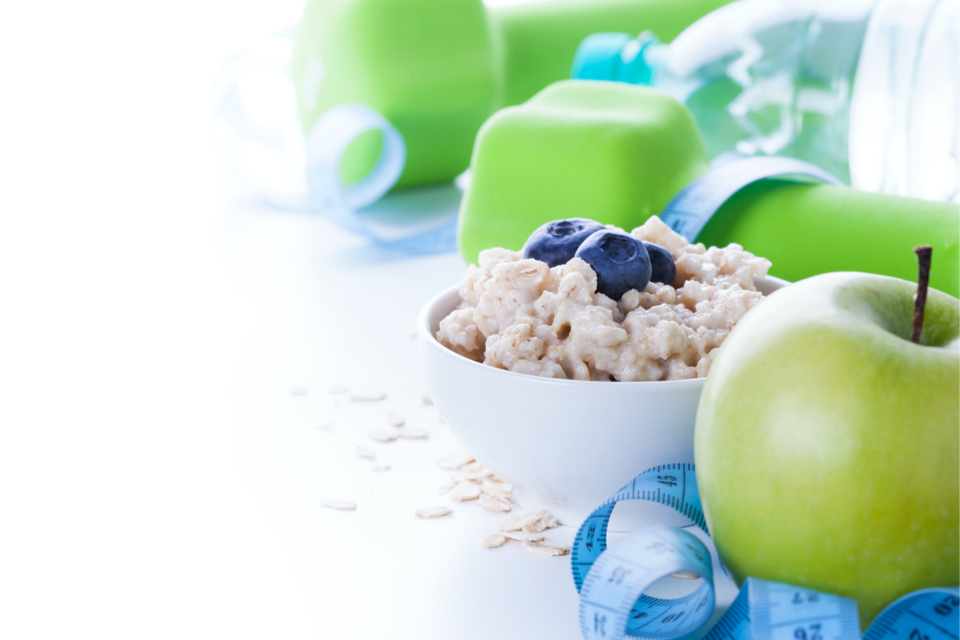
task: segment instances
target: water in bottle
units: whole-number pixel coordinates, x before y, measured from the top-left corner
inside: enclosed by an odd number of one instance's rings
[[[750,155],[787,155],[818,164],[847,183],[866,190],[943,201],[960,201],[960,0],[740,0],[712,12],[689,27],[668,46],[648,31],[635,38],[626,34],[602,33],[589,36],[577,51],[573,72],[574,78],[611,80],[650,85],[668,92],[690,108],[702,130],[712,157],[728,152]]]

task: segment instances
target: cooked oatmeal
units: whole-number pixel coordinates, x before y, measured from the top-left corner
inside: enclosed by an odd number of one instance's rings
[[[737,243],[721,248],[691,244],[655,216],[629,234],[639,240],[654,243],[670,251],[676,263],[676,278],[669,284],[650,282],[643,291],[630,290],[617,302],[598,292],[595,271],[579,257],[552,268],[540,260],[524,259],[522,253],[499,248],[485,250],[479,254],[479,267],[471,264],[458,288],[462,303],[441,322],[436,338],[444,345],[463,356],[488,365],[520,373],[563,379],[613,381],[655,381],[705,377],[716,351],[737,321],[763,297],[754,287],[754,278],[765,277],[772,263],[745,251]]]

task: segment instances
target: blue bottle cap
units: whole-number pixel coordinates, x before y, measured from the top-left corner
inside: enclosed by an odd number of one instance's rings
[[[650,85],[653,81],[654,70],[646,61],[644,54],[647,48],[659,44],[658,38],[649,31],[645,31],[635,38],[623,33],[601,33],[589,35],[581,44],[575,55],[571,76],[575,79],[584,79],[614,81],[636,84]]]

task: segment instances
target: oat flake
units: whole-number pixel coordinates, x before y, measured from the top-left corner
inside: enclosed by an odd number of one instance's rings
[[[356,510],[357,505],[353,502],[333,499],[321,499],[320,504],[325,507],[337,510]]]
[[[453,511],[447,507],[433,507],[429,508],[418,509],[415,513],[416,518],[422,518],[426,519],[448,516]]]
[[[438,466],[443,469],[452,470],[459,469],[474,461],[474,457],[466,452],[458,451],[446,454],[438,459]]]
[[[418,427],[403,427],[398,430],[399,438],[410,439],[426,439],[429,434],[426,430]]]
[[[453,489],[458,483],[451,481],[449,481],[440,486],[439,490],[439,494],[441,495],[446,493]]]
[[[536,533],[518,532],[504,532],[502,535],[509,539],[522,542],[541,542],[544,540],[544,536]]]
[[[399,414],[392,412],[388,414],[386,419],[388,424],[394,427],[402,427],[405,421],[403,416]]]
[[[386,392],[352,392],[350,395],[350,400],[360,402],[371,402],[380,401],[386,398]]]
[[[498,548],[503,545],[507,541],[506,537],[500,534],[495,533],[484,537],[481,541],[481,546],[488,549]]]
[[[356,456],[367,459],[374,459],[376,456],[375,452],[367,448],[363,447],[359,445],[356,445]]]
[[[701,578],[699,575],[693,572],[677,572],[669,575],[670,577],[687,580],[693,580]]]
[[[481,494],[480,489],[475,483],[469,482],[462,482],[464,483],[457,484],[450,493],[451,499],[459,501],[467,501],[479,498]]]
[[[395,430],[383,428],[375,428],[368,431],[368,436],[372,439],[378,442],[391,442],[397,439],[398,435]]]
[[[473,462],[463,467],[462,469],[467,479],[475,480],[479,479],[486,478],[492,475],[491,471],[479,462]]]
[[[506,517],[497,527],[498,530],[503,532],[514,531],[520,531],[523,527],[526,520],[532,515],[528,513],[519,513]]]
[[[566,555],[570,553],[570,547],[568,546],[545,541],[540,542],[526,542],[522,545],[526,550],[536,554],[553,557]]]
[[[485,509],[494,512],[509,512],[512,508],[512,502],[507,499],[486,494],[484,494],[479,499],[478,504]]]
[[[512,493],[512,486],[504,484],[487,479],[485,479],[481,485],[481,490],[485,493],[496,496],[500,496],[510,498]]]

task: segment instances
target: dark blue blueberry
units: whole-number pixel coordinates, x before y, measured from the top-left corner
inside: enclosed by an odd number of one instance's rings
[[[530,235],[523,249],[524,257],[542,261],[552,267],[567,263],[575,254],[581,243],[592,234],[605,228],[601,223],[589,219],[577,218],[571,218],[549,222],[541,226]]]
[[[676,267],[674,259],[671,253],[661,246],[648,242],[643,243],[650,257],[652,271],[650,281],[664,284],[668,284],[672,283],[676,275]]]
[[[650,258],[644,243],[622,232],[605,230],[590,235],[580,246],[575,255],[591,265],[598,278],[598,291],[614,300],[619,300],[623,294],[632,289],[643,290],[650,281],[652,269]]]

